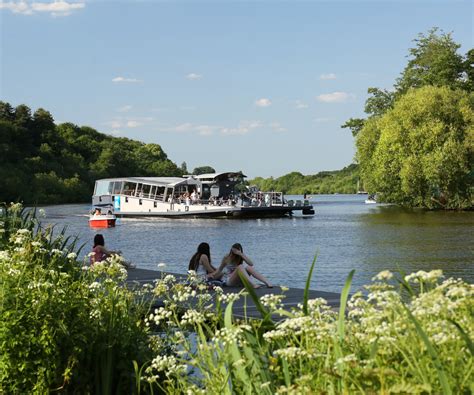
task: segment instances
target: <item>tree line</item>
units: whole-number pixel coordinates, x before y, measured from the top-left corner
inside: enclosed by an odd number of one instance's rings
[[[93,191],[94,181],[101,178],[131,176],[182,176],[183,170],[170,160],[159,144],[149,144],[121,137],[115,137],[103,134],[90,127],[64,123],[56,125],[51,114],[42,108],[37,109],[33,114],[28,106],[22,104],[14,108],[8,103],[0,101],[0,179],[2,183],[0,190],[0,201],[23,201],[30,204],[45,204],[79,202],[89,201]]]

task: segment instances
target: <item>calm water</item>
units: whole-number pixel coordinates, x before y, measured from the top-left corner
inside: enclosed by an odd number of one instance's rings
[[[446,276],[461,277],[470,282],[474,282],[474,212],[428,212],[417,210],[406,210],[393,206],[365,205],[365,195],[321,195],[311,198],[316,210],[316,216],[308,218],[298,217],[275,219],[253,219],[249,220],[217,219],[121,219],[115,228],[95,230],[89,228],[87,215],[90,205],[68,205],[48,206],[44,208],[49,222],[68,227],[68,232],[79,236],[81,242],[87,244],[81,253],[89,253],[95,232],[104,233],[107,248],[122,250],[126,258],[143,268],[156,269],[156,264],[166,262],[168,271],[185,273],[191,256],[200,242],[205,241],[210,243],[213,264],[217,265],[233,243],[240,242],[259,270],[274,283],[294,287],[303,287],[312,259],[318,251],[318,257],[311,288],[330,291],[340,291],[350,270],[355,269],[354,289],[369,282],[371,277],[382,270],[400,268],[408,272],[420,270],[442,269]]]

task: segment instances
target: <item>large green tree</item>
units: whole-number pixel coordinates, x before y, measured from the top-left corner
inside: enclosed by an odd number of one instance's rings
[[[465,56],[458,53],[460,45],[454,41],[450,33],[445,33],[437,28],[433,28],[426,34],[420,33],[414,41],[415,46],[409,49],[408,63],[395,84],[392,90],[381,89],[373,87],[368,88],[368,97],[366,101],[364,110],[368,118],[351,118],[340,127],[350,129],[354,137],[361,131],[368,119],[381,116],[387,111],[391,109],[396,101],[411,89],[416,89],[425,86],[447,86],[454,89],[459,88],[470,92],[474,91],[474,50],[470,49]]]
[[[474,96],[462,90],[443,87],[426,86],[419,89],[413,89],[397,100],[393,108],[380,117],[369,119],[357,136],[357,158],[360,164],[361,175],[369,192],[379,192],[382,200],[409,206],[435,208],[464,208],[472,206],[474,175],[473,171],[474,155],[474,116],[473,112]]]

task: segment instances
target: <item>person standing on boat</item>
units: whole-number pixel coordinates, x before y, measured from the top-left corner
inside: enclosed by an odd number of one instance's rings
[[[208,243],[203,242],[198,245],[197,251],[191,258],[189,264],[188,269],[195,271],[199,275],[201,275],[204,279],[208,279],[209,275],[216,272],[216,268],[212,265],[211,260],[210,247]],[[213,279],[219,279],[224,275],[223,274],[217,277],[213,277]]]
[[[227,275],[226,286],[234,286],[241,285],[242,283],[239,276],[239,273],[245,277],[254,288],[258,288],[261,286],[253,283],[250,278],[251,276],[264,283],[267,287],[271,288],[273,287],[269,281],[261,274],[254,269],[254,264],[250,258],[244,254],[241,244],[235,243],[228,254],[224,257],[220,266],[216,272],[213,273],[208,277],[213,278],[219,278],[227,267]]]

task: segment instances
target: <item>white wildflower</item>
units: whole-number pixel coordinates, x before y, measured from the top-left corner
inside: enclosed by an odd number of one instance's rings
[[[384,271],[379,272],[376,276],[372,277],[372,281],[384,281],[389,280],[393,277],[393,273],[388,270],[384,270]]]

